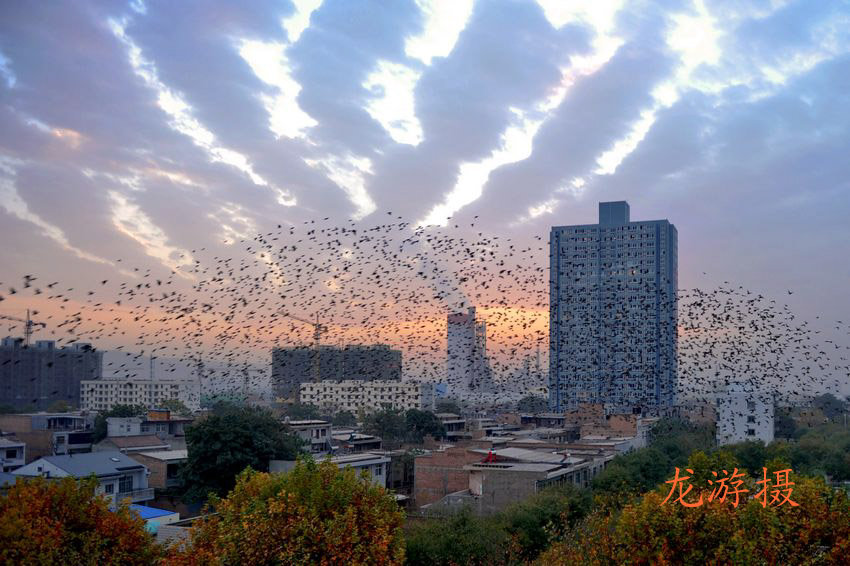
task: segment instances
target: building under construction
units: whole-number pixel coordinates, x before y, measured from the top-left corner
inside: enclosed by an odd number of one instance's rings
[[[23,339],[7,337],[0,344],[0,405],[11,406],[19,410],[45,410],[56,401],[65,401],[78,408],[80,401],[80,384],[82,380],[102,379],[102,353],[93,349],[89,344],[77,343],[67,347],[57,348],[53,340],[39,340],[33,345],[26,345]]]
[[[272,355],[272,388],[274,397],[278,399],[297,400],[301,383],[331,380],[400,381],[402,372],[402,351],[391,349],[388,345],[378,345],[351,345],[343,347],[331,346],[274,348]]]

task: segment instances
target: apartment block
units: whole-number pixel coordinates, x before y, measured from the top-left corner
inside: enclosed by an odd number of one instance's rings
[[[602,403],[608,413],[663,412],[675,405],[677,388],[677,229],[667,220],[631,221],[627,202],[604,202],[599,204],[599,223],[552,227],[550,235],[550,362],[549,383],[550,409],[559,412],[571,410],[585,403]]]
[[[164,401],[177,399],[190,409],[195,410],[200,409],[200,386],[196,380],[175,380],[157,379],[153,380],[103,379],[96,380],[85,380],[80,383],[80,406],[82,410],[97,411],[107,411],[118,405],[142,405],[148,408],[155,408]]]
[[[300,401],[304,404],[310,404],[336,411],[349,411],[355,414],[362,409],[367,412],[379,410],[385,407],[403,410],[413,409],[430,410],[434,408],[435,398],[433,383],[390,381],[366,381],[354,380],[332,381],[328,380],[316,383],[302,383],[300,387]]]
[[[767,444],[774,440],[774,400],[771,394],[761,392],[754,388],[739,384],[733,384],[717,397],[717,409],[716,438],[719,445],[733,444],[750,440],[760,440]]]

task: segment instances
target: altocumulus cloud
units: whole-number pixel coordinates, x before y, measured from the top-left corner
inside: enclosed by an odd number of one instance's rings
[[[420,0],[401,2],[319,0],[194,3],[133,0],[59,4],[3,2],[0,11],[0,229],[3,270],[13,274],[33,268],[31,253],[70,273],[91,270],[104,276],[119,268],[114,259],[170,268],[190,262],[192,248],[225,249],[234,241],[271,227],[321,216],[369,222],[390,210],[414,222],[467,225],[477,215],[476,230],[506,233],[520,241],[547,232],[550,225],[592,221],[597,200],[628,198],[637,217],[668,217],[680,227],[683,286],[727,278],[733,273],[744,283],[778,293],[784,285],[811,291],[807,307],[820,309],[839,302],[849,269],[825,258],[840,256],[848,235],[848,172],[850,9],[845,2],[691,0],[655,2],[594,1]]]

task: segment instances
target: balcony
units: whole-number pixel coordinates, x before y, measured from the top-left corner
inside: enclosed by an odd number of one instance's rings
[[[147,501],[154,499],[154,488],[147,488],[143,489],[135,490],[124,492],[119,492],[116,497],[117,501],[120,501],[125,499],[129,499],[131,503],[135,503]]]

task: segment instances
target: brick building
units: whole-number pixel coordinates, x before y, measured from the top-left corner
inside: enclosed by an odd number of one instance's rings
[[[448,494],[467,489],[469,485],[469,474],[463,466],[481,461],[483,456],[464,447],[446,447],[423,455],[417,456],[414,463],[414,498],[416,506],[420,507],[440,500]]]

